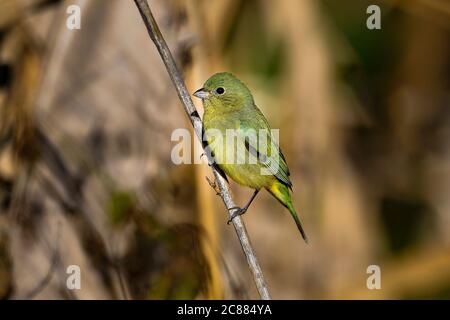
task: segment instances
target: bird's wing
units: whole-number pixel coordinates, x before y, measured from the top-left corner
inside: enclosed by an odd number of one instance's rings
[[[240,119],[240,124],[239,133],[248,152],[258,159],[258,163],[268,170],[268,174],[272,174],[282,183],[292,189],[292,183],[289,178],[290,174],[285,158],[276,142],[275,142],[271,132],[269,124],[261,112],[255,106],[256,114],[252,113],[251,118],[245,117]]]
[[[217,163],[213,152],[211,152],[211,156],[212,156],[214,161],[211,163],[208,164],[213,167],[227,183],[229,183],[228,179],[225,173],[220,167]],[[202,129],[202,146],[205,151],[208,146],[209,145],[206,138],[205,137],[205,130],[203,126]]]

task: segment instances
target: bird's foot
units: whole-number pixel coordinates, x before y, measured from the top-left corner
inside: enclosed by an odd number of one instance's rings
[[[227,224],[230,224],[235,217],[245,214],[247,210],[247,208],[233,207],[228,210],[234,210],[234,211],[230,218],[227,222]]]
[[[215,181],[210,180],[208,176],[206,176],[206,179],[209,185],[213,188],[216,193],[216,195],[221,195],[220,189],[218,187]]]

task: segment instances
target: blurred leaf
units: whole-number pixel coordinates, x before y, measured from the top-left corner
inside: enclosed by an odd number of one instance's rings
[[[116,226],[122,225],[129,221],[131,215],[136,206],[136,196],[131,192],[118,190],[114,190],[110,195],[107,201],[106,207],[106,211],[111,223]]]

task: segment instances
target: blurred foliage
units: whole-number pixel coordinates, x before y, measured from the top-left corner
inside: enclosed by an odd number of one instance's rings
[[[356,94],[367,118],[350,128],[347,137],[347,148],[348,154],[362,175],[366,175],[371,183],[383,183],[387,193],[380,198],[380,222],[385,228],[389,251],[398,252],[421,243],[425,234],[433,231],[435,222],[431,206],[421,193],[419,175],[431,141],[410,141],[422,146],[412,154],[407,150],[402,150],[397,136],[398,126],[401,126],[403,121],[392,117],[392,94],[401,84],[402,79],[399,78],[399,68],[412,48],[408,43],[411,39],[411,16],[403,6],[385,1],[346,1],[340,2],[323,0],[322,4],[326,13],[357,56],[351,63],[338,64],[338,74],[352,89]],[[398,181],[380,181],[387,172],[382,173],[380,158],[398,157],[403,151],[412,170],[404,169],[411,178],[411,183],[402,190],[389,190],[396,187]],[[370,4],[380,5],[382,12],[382,30],[371,31],[365,27],[366,15],[361,15]],[[440,79],[446,82],[435,84],[449,88],[449,59],[443,63],[447,71]],[[417,127],[423,140],[439,127],[432,128],[428,125],[424,127]],[[448,113],[443,109],[430,112],[429,116],[445,119]],[[415,63],[428,63],[425,61],[416,61]],[[427,53],[431,60],[432,51]],[[413,74],[415,70],[407,70]],[[443,32],[437,26],[438,32]],[[400,113],[401,117],[408,115]],[[423,22],[415,21],[419,25]],[[413,135],[408,139],[414,139]],[[444,125],[449,126],[447,121]]]
[[[424,201],[412,202],[416,199],[413,197],[404,199],[386,198],[382,201],[381,211],[381,222],[385,227],[386,236],[388,240],[388,246],[391,251],[395,253],[398,253],[412,246],[416,246],[422,242],[429,231],[433,230],[431,210],[424,206]]]
[[[190,224],[176,224],[172,226],[166,226],[152,218],[152,214],[139,206],[136,196],[132,191],[113,190],[106,205],[111,224],[117,228],[126,228],[133,224],[133,231],[129,236],[129,248],[119,260],[119,268],[123,269],[133,298],[142,299],[193,299],[201,293],[205,294],[208,280],[208,267],[200,247],[199,241],[202,235],[198,228]]]
[[[301,210],[313,242],[307,247],[299,246],[296,232],[279,214],[280,206],[261,195],[245,220],[275,298],[449,298],[449,222],[450,60],[450,28],[447,1],[296,0],[268,1],[250,0],[152,1],[151,5],[165,37],[185,72],[190,89],[198,88],[212,71],[233,71],[249,85],[274,128],[281,127],[281,143],[295,182],[294,200]],[[132,2],[88,0],[83,8],[83,29],[71,34],[64,28],[65,9],[62,1],[0,1],[0,299],[25,297],[47,272],[52,250],[58,250],[58,269],[36,298],[102,298],[175,299],[256,297],[240,249],[226,223],[223,207],[203,177],[209,170],[201,166],[175,166],[170,160],[172,129],[190,126]],[[79,263],[87,280],[80,292],[72,293],[64,287],[65,264]],[[368,264],[382,265],[383,290],[367,292],[365,271]],[[378,3],[382,13],[382,30],[366,29],[366,7]],[[54,229],[62,228],[61,248],[52,249]],[[231,184],[239,203],[248,196],[244,190]]]
[[[247,1],[240,1],[233,17],[230,23],[230,27],[228,33],[222,36],[225,38],[223,52],[229,61],[230,68],[246,73],[255,74],[255,76],[265,78],[268,82],[267,87],[276,86],[286,67],[286,55],[285,48],[286,44],[280,39],[274,39],[270,36],[269,27],[265,22],[260,1],[256,0],[251,0]]]
[[[113,191],[110,195],[108,201],[106,205],[106,211],[110,218],[111,223],[114,225],[122,225],[129,220],[136,203],[136,198],[132,192],[122,191]]]
[[[134,297],[141,299],[145,298],[156,299],[193,299],[201,293],[205,293],[208,276],[208,268],[200,248],[199,241],[201,234],[197,228],[188,224],[183,224],[167,227],[157,223],[146,214],[136,219],[137,230],[132,237],[131,247],[121,262],[124,267]]]

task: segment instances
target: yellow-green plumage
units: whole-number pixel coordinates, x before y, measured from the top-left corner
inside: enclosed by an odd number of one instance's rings
[[[205,110],[203,118],[204,128],[208,144],[217,163],[224,173],[239,184],[258,190],[265,188],[289,210],[306,242],[307,239],[291,200],[290,189],[292,184],[289,178],[290,173],[284,157],[281,151],[273,140],[268,122],[264,116],[255,104],[251,93],[247,87],[238,79],[230,73],[219,73],[214,75],[206,81],[203,88],[197,91],[195,95],[202,98]],[[222,139],[217,138],[217,133],[221,134]],[[232,140],[225,138],[231,134]],[[271,163],[268,159],[274,159]]]

